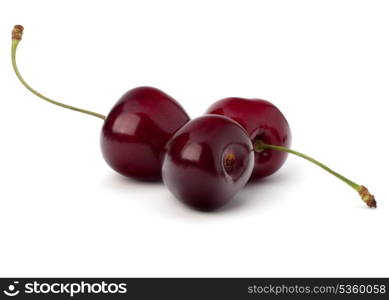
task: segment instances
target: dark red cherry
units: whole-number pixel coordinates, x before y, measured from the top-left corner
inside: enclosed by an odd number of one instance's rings
[[[291,132],[288,122],[278,108],[271,103],[265,100],[257,99],[229,98],[225,98],[213,104],[206,112],[208,114],[217,114],[226,116],[236,121],[244,127],[248,133],[253,143],[258,139],[267,144],[289,147],[291,143]],[[256,180],[270,175],[277,171],[282,166],[286,159],[287,153],[270,149],[266,149],[261,152],[255,154],[255,161],[254,170],[251,176],[251,180]]]
[[[142,180],[156,180],[161,179],[161,167],[165,144],[176,131],[190,119],[181,106],[171,97],[158,89],[150,87],[138,87],[127,92],[115,105],[107,116],[96,112],[69,105],[49,98],[33,89],[22,77],[18,69],[16,61],[16,51],[23,34],[24,26],[16,25],[12,32],[12,64],[15,74],[23,85],[31,92],[42,99],[58,106],[93,116],[104,120],[101,135],[101,147],[104,158],[113,169],[126,176]]]
[[[107,116],[101,131],[101,147],[103,155],[107,163],[115,170],[121,174],[133,178],[143,180],[159,180],[161,177],[161,169],[162,161],[165,151],[165,144],[177,130],[189,121],[189,117],[180,105],[171,97],[158,89],[150,87],[139,87],[131,90],[124,94],[121,98],[115,105]]]
[[[254,156],[252,143],[244,129],[236,122],[226,117],[213,115],[205,115],[189,122],[176,132],[167,145],[167,150],[162,168],[162,177],[164,182],[175,197],[191,207],[201,210],[211,210],[219,208],[228,202],[247,182],[253,170]]]

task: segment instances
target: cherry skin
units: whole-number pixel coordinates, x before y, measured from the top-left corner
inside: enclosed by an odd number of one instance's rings
[[[161,179],[161,167],[166,143],[176,131],[189,121],[189,117],[180,105],[171,97],[158,89],[150,87],[139,87],[131,90],[124,94],[115,105],[107,116],[103,125],[101,133],[101,148],[104,158],[109,165],[119,173],[125,176],[140,180],[152,181]]]
[[[247,182],[252,172],[254,164],[254,156],[252,142],[243,128],[236,122],[224,116],[206,115],[189,122],[176,132],[167,145],[167,150],[162,167],[162,177],[165,184],[176,198],[195,209],[207,211],[216,209],[227,203]]]
[[[291,131],[288,123],[286,119],[277,107],[268,101],[260,99],[248,99],[236,98],[225,98],[214,103],[206,112],[206,114],[216,114],[226,116],[236,121],[243,126],[254,144],[256,140],[262,140],[264,143],[286,147],[289,147],[291,143]],[[266,149],[261,152],[256,152],[254,170],[251,176],[250,180],[257,180],[270,175],[277,171],[281,167],[285,161],[288,153],[269,149]]]

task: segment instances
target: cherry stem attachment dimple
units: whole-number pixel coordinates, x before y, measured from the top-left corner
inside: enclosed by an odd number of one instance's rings
[[[334,171],[325,165],[318,161],[304,154],[286,147],[278,146],[274,145],[266,144],[261,140],[256,140],[254,144],[254,151],[259,153],[267,149],[280,151],[290,153],[305,159],[320,167],[336,177],[344,182],[358,192],[362,199],[367,205],[367,206],[371,208],[376,208],[377,204],[373,195],[369,193],[367,188],[352,181],[340,174]]]
[[[99,118],[105,120],[106,117],[104,115],[91,111],[83,109],[62,103],[51,99],[47,97],[35,90],[24,80],[19,71],[17,65],[16,60],[16,56],[17,48],[19,43],[22,38],[24,28],[20,25],[15,25],[12,34],[12,41],[11,56],[13,68],[16,75],[20,82],[32,93],[42,99],[48,102],[58,106],[82,113],[94,116]]]

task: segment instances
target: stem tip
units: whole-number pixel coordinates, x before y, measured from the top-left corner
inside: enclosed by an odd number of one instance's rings
[[[20,41],[22,38],[24,27],[20,25],[15,25],[12,31],[12,40],[16,40]]]
[[[359,194],[364,202],[366,203],[368,207],[372,208],[376,208],[377,206],[377,204],[374,195],[370,194],[370,193],[367,188],[361,185],[361,187],[359,191]]]

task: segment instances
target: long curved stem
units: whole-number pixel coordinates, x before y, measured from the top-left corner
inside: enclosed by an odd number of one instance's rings
[[[11,53],[12,65],[15,73],[20,82],[32,93],[42,99],[48,102],[61,107],[82,113],[94,116],[99,118],[105,120],[106,117],[104,115],[91,111],[83,109],[62,103],[51,99],[45,96],[34,89],[24,80],[19,71],[17,66],[16,59],[16,54],[18,45],[22,37],[23,31],[23,27],[19,25],[16,25],[13,30],[12,35],[12,44]]]
[[[359,193],[362,199],[369,207],[374,208],[377,206],[374,196],[370,194],[367,188],[354,182],[351,180],[336,172],[322,163],[313,158],[302,153],[285,147],[275,145],[265,144],[262,140],[257,140],[254,144],[254,150],[257,152],[261,152],[266,149],[268,149],[285,152],[290,153],[305,159],[325,170],[339,179],[344,182],[352,188]]]

